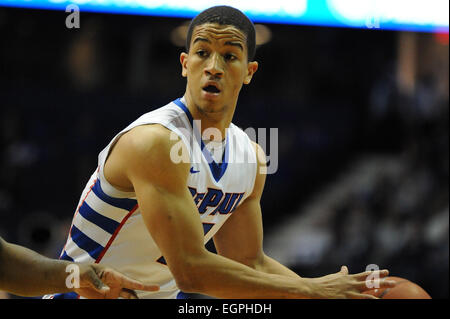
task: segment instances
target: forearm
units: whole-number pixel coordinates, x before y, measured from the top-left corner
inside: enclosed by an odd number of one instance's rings
[[[299,277],[295,278],[282,274],[261,272],[222,256],[208,252],[203,256],[195,259],[187,271],[187,276],[190,278],[188,287],[180,287],[183,291],[199,293],[218,298],[230,298],[245,299],[249,298],[260,299],[299,298],[310,298],[312,291],[312,283],[308,280]]]
[[[60,292],[67,292],[72,290],[67,288],[65,282],[66,278],[69,274],[65,272],[68,262],[50,259],[43,256],[29,249],[3,241],[0,251],[0,290],[4,290],[17,295],[26,296],[37,296],[49,293]]]
[[[271,274],[276,274],[294,278],[301,278],[298,274],[288,268],[272,258],[266,255],[264,255],[262,259],[261,257],[261,262],[255,265],[255,270]]]

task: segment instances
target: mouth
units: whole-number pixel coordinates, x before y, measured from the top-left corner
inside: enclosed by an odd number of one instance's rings
[[[216,84],[212,84],[210,83],[208,84],[202,88],[202,90],[208,93],[213,94],[219,94],[221,91]]]

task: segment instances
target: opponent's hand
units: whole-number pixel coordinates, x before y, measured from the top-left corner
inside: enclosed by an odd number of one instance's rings
[[[80,288],[74,288],[74,292],[85,298],[94,299],[116,299],[120,297],[127,299],[138,299],[138,298],[134,290],[153,291],[159,291],[159,285],[147,285],[130,278],[111,268],[96,264],[77,264],[80,268]]]
[[[312,279],[314,286],[313,298],[342,299],[378,299],[377,297],[362,293],[369,289],[366,280],[369,275],[373,278],[379,278],[373,281],[370,281],[372,285],[379,285],[380,288],[394,287],[397,282],[390,280],[386,280],[385,277],[389,275],[389,270],[368,271],[356,274],[350,275],[346,266],[342,266],[340,271],[337,273]]]

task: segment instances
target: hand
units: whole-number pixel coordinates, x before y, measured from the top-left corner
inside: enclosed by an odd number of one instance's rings
[[[368,271],[356,274],[349,275],[347,266],[342,266],[340,272],[317,278],[310,279],[314,285],[313,298],[342,299],[378,299],[376,296],[361,293],[369,289],[368,288],[366,282],[367,277],[371,274],[371,278],[380,278],[370,283],[378,286],[381,288],[395,287],[395,281],[383,279],[389,274],[389,270]]]
[[[111,268],[96,264],[77,264],[80,268],[80,288],[74,288],[74,292],[85,298],[94,299],[116,299],[120,297],[127,299],[138,299],[134,289],[148,291],[159,291],[159,285],[147,285],[132,279]]]

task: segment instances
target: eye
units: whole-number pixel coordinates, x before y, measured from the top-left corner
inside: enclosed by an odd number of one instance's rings
[[[228,61],[232,61],[236,59],[236,56],[230,53],[228,53],[224,55],[225,60]]]
[[[208,52],[207,54],[207,51],[203,50],[199,50],[195,53],[200,57],[202,57],[202,58],[207,56]]]

